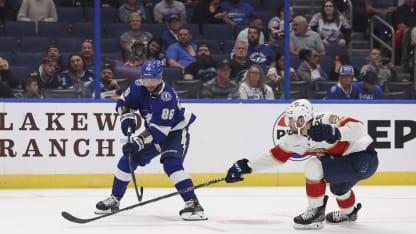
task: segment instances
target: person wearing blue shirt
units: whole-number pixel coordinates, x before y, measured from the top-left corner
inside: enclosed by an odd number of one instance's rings
[[[188,190],[180,194],[185,203],[185,208],[178,213],[185,220],[203,220],[207,219],[194,191],[192,179],[184,170],[183,164],[188,148],[190,135],[188,131],[189,126],[195,121],[196,117],[193,113],[181,106],[176,93],[174,89],[162,80],[163,66],[159,60],[147,60],[141,71],[141,77],[129,86],[117,102],[116,111],[121,115],[121,129],[124,135],[129,137],[128,143],[123,145],[123,154],[118,163],[113,183],[111,196],[96,204],[96,214],[104,214],[118,211],[121,199],[125,194],[128,184],[132,178],[131,173],[139,166],[143,167],[151,162],[151,160],[160,155],[160,162],[163,166],[164,171],[173,183],[178,191]],[[134,130],[138,127],[136,121],[138,113],[143,119],[145,129],[139,134],[134,134]]]
[[[221,7],[226,14],[226,17],[233,21],[234,22],[239,25],[248,25],[250,17],[254,15],[255,15],[255,10],[250,4],[245,2],[241,2],[240,0],[228,0],[230,1],[225,1],[221,3]]]
[[[339,78],[339,83],[331,87],[327,94],[325,99],[358,99],[358,95],[359,93],[357,87],[353,85],[354,74],[354,70],[352,66],[348,65],[344,65],[340,67]]]
[[[183,70],[190,64],[196,61],[196,57],[197,45],[191,42],[192,36],[190,29],[182,26],[179,30],[178,35],[179,38],[177,42],[169,46],[166,52],[167,64],[171,67],[178,67]]]
[[[358,99],[364,100],[383,99],[384,99],[384,94],[381,87],[377,85],[378,81],[377,75],[374,71],[370,70],[368,70],[360,82],[356,82],[352,85],[357,88],[358,92]]]

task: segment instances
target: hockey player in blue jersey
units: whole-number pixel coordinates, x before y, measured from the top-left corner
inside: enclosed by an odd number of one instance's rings
[[[128,152],[132,152],[134,161],[132,160],[134,170],[139,166],[146,166],[151,160],[160,155],[160,162],[163,166],[164,171],[168,176],[175,186],[177,190],[181,190],[193,187],[193,183],[190,177],[185,171],[183,167],[183,162],[188,149],[189,139],[188,127],[194,122],[196,116],[180,105],[178,98],[174,89],[162,80],[163,66],[160,61],[154,60],[148,60],[144,65],[141,71],[141,79],[136,80],[122,95],[118,101],[116,106],[116,110],[121,116],[121,126],[123,134],[128,136],[128,130],[136,128],[136,116],[132,113],[138,111],[144,120],[145,130],[138,134],[131,134],[129,138],[129,142],[123,145],[123,154],[120,159],[117,166],[117,171],[114,178],[111,196],[104,200],[96,204],[96,214],[103,214],[113,212],[119,209],[120,201],[126,190],[131,177]],[[180,194],[185,202],[185,208],[178,213],[185,220],[207,220],[203,208],[199,203],[194,190]]]

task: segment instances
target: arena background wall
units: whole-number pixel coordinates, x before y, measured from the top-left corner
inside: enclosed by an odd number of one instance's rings
[[[115,100],[101,101],[84,101],[70,100],[55,102],[43,102],[0,101],[0,188],[86,188],[111,187],[113,176],[125,137],[121,133],[118,115],[114,112]],[[287,105],[288,101],[259,102],[221,101],[223,102],[186,101],[182,104],[197,114],[197,119],[191,128],[191,143],[185,163],[186,170],[190,173],[196,184],[224,176],[226,171],[233,162],[244,157],[250,158],[266,152],[280,140],[276,121]],[[314,101],[316,111],[332,111],[341,115],[356,117],[368,125],[368,132],[373,136],[379,155],[380,164],[377,172],[373,177],[359,183],[365,185],[416,185],[416,107],[415,102],[369,102],[349,103]],[[304,184],[303,169],[305,159],[294,159],[282,166],[273,166],[264,172],[245,176],[245,181],[234,184],[219,183],[214,186],[295,186]],[[164,173],[157,157],[147,167],[136,170],[136,174],[139,184],[148,187],[162,187],[173,186]]]

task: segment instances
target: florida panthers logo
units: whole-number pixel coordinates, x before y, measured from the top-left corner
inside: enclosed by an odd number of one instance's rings
[[[273,127],[273,141],[274,145],[278,145],[281,140],[281,139],[287,135],[296,134],[286,125],[285,118],[286,113],[284,111],[277,119],[274,124]],[[288,160],[297,161],[301,161],[309,159],[310,156],[304,157],[306,156],[296,155],[291,158]]]

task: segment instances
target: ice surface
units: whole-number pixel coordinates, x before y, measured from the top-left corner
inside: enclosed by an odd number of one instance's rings
[[[354,189],[357,201],[362,203],[363,207],[360,211],[356,222],[340,224],[326,224],[323,230],[293,230],[293,217],[303,212],[307,205],[303,187],[209,187],[196,190],[200,201],[205,210],[209,220],[205,221],[183,221],[178,215],[178,211],[183,208],[184,203],[179,196],[169,198],[142,206],[86,224],[78,224],[69,222],[60,216],[61,211],[67,211],[78,217],[85,218],[94,217],[93,211],[96,203],[109,195],[111,189],[72,189],[0,190],[0,226],[2,234],[24,233],[61,234],[105,234],[109,233],[126,234],[157,234],[161,233],[178,234],[230,233],[234,234],[320,233],[352,233],[356,234],[415,233],[416,215],[416,186],[359,186]],[[174,192],[173,188],[144,188],[144,200]],[[123,207],[138,203],[133,189],[129,189],[121,205]],[[327,212],[337,209],[335,199],[327,192],[330,196],[327,208]]]

